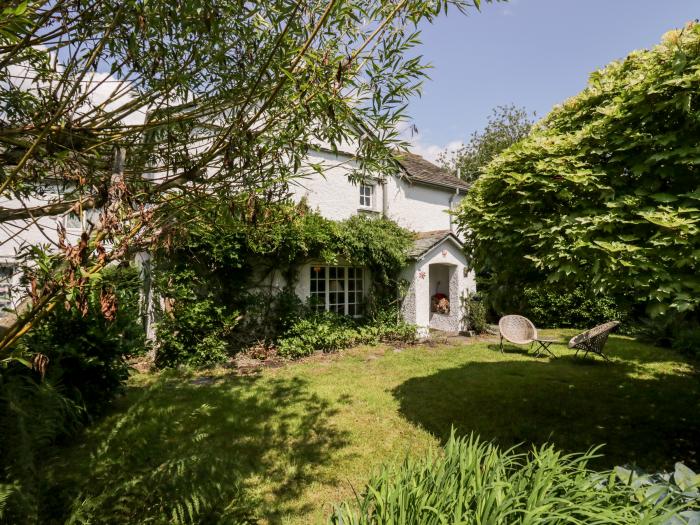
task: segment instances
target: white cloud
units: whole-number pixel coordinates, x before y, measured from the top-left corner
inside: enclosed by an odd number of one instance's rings
[[[441,153],[449,153],[458,150],[463,144],[463,140],[453,140],[444,145],[431,144],[427,144],[422,141],[420,135],[416,135],[410,139],[411,145],[410,150],[415,153],[432,162],[436,162]]]

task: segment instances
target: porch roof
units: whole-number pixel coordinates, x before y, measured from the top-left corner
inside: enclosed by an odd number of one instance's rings
[[[409,249],[408,254],[409,259],[414,260],[418,259],[446,239],[449,238],[457,243],[460,247],[464,244],[449,230],[432,230],[434,231],[421,232],[415,233],[414,240],[412,247]]]

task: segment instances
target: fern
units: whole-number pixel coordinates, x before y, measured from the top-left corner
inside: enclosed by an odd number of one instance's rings
[[[49,382],[37,383],[30,378],[24,369],[10,369],[0,374],[0,466],[0,520],[9,523],[36,523],[38,519],[38,475],[48,452],[48,448],[59,437],[73,432],[79,425],[80,409],[71,401],[65,397]]]

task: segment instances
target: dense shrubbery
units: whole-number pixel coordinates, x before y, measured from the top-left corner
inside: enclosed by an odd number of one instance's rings
[[[74,307],[69,310],[58,306],[21,340],[26,355],[41,355],[49,358],[44,370],[45,376],[17,362],[0,370],[0,485],[0,518],[8,523],[36,523],[38,510],[38,489],[42,465],[55,442],[72,434],[89,418],[101,413],[123,387],[129,372],[126,358],[145,352],[145,336],[139,316],[139,280],[135,268],[108,268],[89,284],[87,296],[87,311],[84,315]],[[117,312],[113,321],[107,320],[103,312],[105,294],[116,297]]]
[[[331,520],[334,524],[355,525],[382,523],[420,523],[424,525],[451,523],[510,525],[532,523],[599,523],[665,525],[685,523],[688,518],[700,519],[700,501],[696,498],[700,480],[687,469],[678,466],[678,480],[664,480],[660,483],[641,481],[622,469],[615,473],[595,473],[586,466],[593,453],[577,455],[563,455],[550,446],[544,446],[525,455],[502,450],[475,437],[457,439],[453,434],[445,447],[444,454],[432,455],[422,460],[406,460],[399,468],[386,468],[370,482],[356,503],[346,503],[337,508]],[[673,516],[683,512],[683,521],[676,521]],[[686,497],[693,489],[696,497]]]
[[[567,327],[580,328],[590,327],[612,320],[623,320],[626,316],[625,310],[616,304],[615,299],[611,296],[593,292],[581,285],[570,288],[542,283],[537,286],[526,287],[523,291],[523,313],[538,326],[553,328]]]
[[[63,393],[75,402],[84,406],[88,414],[96,414],[104,409],[124,385],[129,373],[129,367],[125,359],[145,352],[146,344],[145,334],[139,313],[140,289],[141,283],[136,269],[132,267],[106,269],[91,282],[88,297],[88,309],[85,316],[74,307],[69,310],[58,306],[33,330],[22,341],[31,354],[41,353],[49,358],[45,379],[59,386]],[[115,294],[117,311],[113,320],[106,319],[103,310],[104,291]]]
[[[306,356],[316,351],[329,352],[361,344],[376,344],[380,342],[392,342],[413,343],[416,338],[416,330],[415,326],[397,320],[395,313],[389,310],[376,318],[362,322],[329,312],[320,313],[303,318],[294,324],[283,336],[278,343],[278,353],[283,356],[295,358]]]
[[[305,355],[316,349],[325,351],[346,346],[352,341],[370,340],[370,332],[379,330],[377,323],[362,329],[356,322],[331,320],[331,316],[316,316],[294,295],[293,286],[299,265],[311,259],[321,260],[331,264],[341,261],[370,269],[373,276],[372,291],[366,310],[372,319],[394,304],[399,284],[396,276],[406,263],[406,253],[412,239],[411,233],[386,219],[357,216],[341,222],[331,221],[308,209],[305,203],[257,204],[253,202],[253,213],[247,208],[223,208],[206,217],[198,216],[186,221],[187,229],[174,229],[170,249],[156,256],[156,288],[164,297],[166,307],[158,324],[157,366],[165,367],[181,365],[203,366],[223,361],[239,350],[260,342],[271,345],[281,338],[280,352],[289,356]],[[287,282],[284,290],[276,289],[272,284],[279,278]],[[394,323],[396,331],[406,330],[405,326]],[[387,323],[381,322],[382,330],[387,330]],[[314,329],[306,328],[318,322]],[[315,341],[310,341],[313,330]]]
[[[637,334],[643,339],[657,346],[672,348],[692,357],[700,358],[700,321],[697,316],[665,314],[651,319],[646,318],[640,320],[637,326]]]
[[[545,279],[556,280],[566,287],[579,282],[611,294],[617,299],[629,296],[652,317],[665,313],[684,314],[700,308],[700,201],[697,138],[700,131],[700,76],[700,24],[694,23],[665,35],[661,44],[649,50],[640,50],[593,73],[585,90],[555,108],[545,119],[535,125],[530,135],[498,156],[478,179],[461,205],[459,220],[466,237],[466,245],[480,276],[485,276],[490,298],[512,311],[513,304],[507,304],[509,293]]]

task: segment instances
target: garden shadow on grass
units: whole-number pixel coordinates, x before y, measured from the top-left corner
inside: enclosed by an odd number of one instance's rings
[[[132,390],[127,398],[128,408],[107,418],[90,430],[85,443],[49,469],[46,484],[45,523],[62,523],[71,513],[97,523],[171,522],[176,513],[182,513],[189,523],[236,523],[249,519],[263,518],[272,523],[279,522],[283,514],[308,511],[297,503],[302,490],[313,481],[324,481],[319,468],[337,450],[347,445],[346,432],[335,430],[328,420],[336,412],[328,403],[309,391],[305,380],[229,376],[199,383],[171,374],[161,378],[154,386]],[[267,501],[258,489],[264,485],[273,500]]]
[[[671,469],[675,461],[682,461],[692,467],[698,467],[700,450],[700,379],[697,374],[676,373],[635,376],[637,368],[627,363],[586,360],[567,355],[555,360],[523,360],[486,363],[478,362],[440,371],[429,376],[410,378],[392,391],[399,402],[401,413],[410,421],[423,427],[444,441],[448,439],[452,425],[462,435],[473,432],[504,447],[550,443],[567,452],[582,452],[595,445],[606,444],[601,453],[605,455],[593,462],[596,467],[609,467],[619,464],[636,464],[648,470]]]

